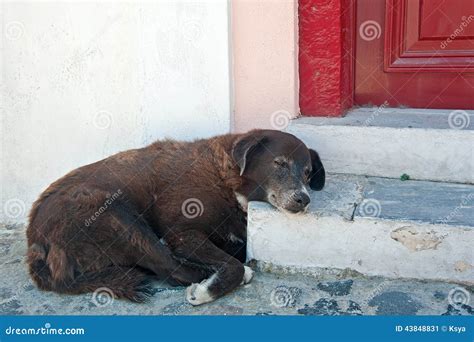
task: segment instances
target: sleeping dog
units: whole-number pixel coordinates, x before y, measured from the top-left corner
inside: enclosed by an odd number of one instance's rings
[[[150,279],[157,276],[173,285],[187,286],[186,298],[193,306],[209,302],[252,280],[253,271],[244,264],[246,256],[246,209],[249,201],[266,201],[281,210],[293,213],[304,211],[311,200],[307,188],[321,191],[325,182],[325,171],[317,153],[291,134],[272,130],[254,130],[244,134],[229,134],[192,142],[158,141],[144,148],[125,151],[89,165],[76,169],[50,185],[33,205],[27,230],[28,244],[28,261],[30,274],[40,289],[72,294],[91,292],[101,287],[109,288],[117,298],[125,298],[139,302],[144,300],[152,293]]]

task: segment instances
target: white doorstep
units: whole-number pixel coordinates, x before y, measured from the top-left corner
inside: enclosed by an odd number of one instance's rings
[[[353,110],[342,118],[301,118],[292,120],[286,131],[302,139],[308,146],[318,150],[327,172],[398,178],[403,174],[408,174],[411,179],[466,183],[474,184],[474,111],[427,110],[383,108],[362,108]]]
[[[470,284],[474,284],[474,186],[470,185],[421,181],[409,181],[349,175],[329,175],[324,191],[311,193],[312,200],[307,213],[294,215],[280,212],[263,202],[250,202],[248,213],[248,258],[276,265],[303,268],[322,268],[351,269],[367,275],[376,275],[394,278],[409,278],[452,281]]]

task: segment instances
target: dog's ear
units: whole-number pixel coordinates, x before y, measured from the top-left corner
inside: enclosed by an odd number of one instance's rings
[[[311,149],[309,149],[310,155],[311,156],[312,170],[310,175],[310,179],[309,184],[311,189],[317,191],[322,190],[325,184],[325,170],[319,156],[317,152]]]
[[[240,176],[242,176],[248,163],[251,154],[255,152],[258,148],[261,143],[265,140],[265,137],[259,134],[252,132],[249,133],[244,135],[236,140],[233,146],[232,153],[232,157],[235,163],[239,166],[240,170]]]

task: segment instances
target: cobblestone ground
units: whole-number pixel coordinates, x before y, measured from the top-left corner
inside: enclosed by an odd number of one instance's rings
[[[292,272],[260,265],[252,283],[241,287],[232,293],[212,303],[194,307],[185,301],[183,287],[172,287],[160,282],[155,283],[154,294],[149,301],[143,304],[137,304],[122,300],[113,300],[106,292],[74,296],[57,294],[38,290],[29,278],[24,260],[26,244],[23,226],[0,226],[0,227],[0,314],[15,315],[47,314],[56,315],[73,315],[77,314],[92,315],[473,315],[473,287],[441,282],[428,282],[412,280],[388,279],[377,277],[365,277],[349,271],[320,271],[311,275]]]

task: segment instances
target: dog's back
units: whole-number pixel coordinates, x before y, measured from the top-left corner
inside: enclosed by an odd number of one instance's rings
[[[33,205],[27,230],[28,244],[28,262],[31,276],[41,289],[70,293],[90,292],[102,286],[112,288],[116,296],[139,300],[143,297],[139,293],[147,294],[146,275],[134,267],[140,257],[130,247],[130,239],[136,238],[124,222],[153,225],[152,230],[158,234],[155,238],[168,233],[169,227],[181,217],[181,205],[186,198],[193,198],[193,193],[204,193],[200,200],[207,203],[206,196],[213,200],[212,188],[215,192],[222,181],[222,170],[215,163],[226,162],[220,146],[216,140],[202,140],[186,143],[169,140],[157,142],[145,148],[122,152],[95,163],[78,168],[50,185]],[[159,215],[149,209],[154,206],[160,207]],[[219,142],[230,138],[220,137]],[[210,204],[206,210],[212,210]]]

